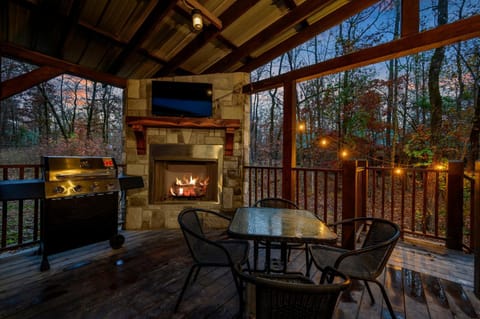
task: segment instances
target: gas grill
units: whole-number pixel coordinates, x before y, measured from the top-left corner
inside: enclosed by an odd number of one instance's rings
[[[43,157],[45,198],[43,202],[41,236],[41,251],[43,256],[41,267],[41,271],[49,269],[48,255],[79,247],[108,239],[112,248],[117,249],[121,247],[124,241],[124,237],[118,234],[118,208],[120,185],[117,177],[118,173],[117,166],[113,158],[109,157],[73,157],[50,156]]]
[[[118,176],[118,169],[113,157],[82,157],[46,156],[42,158],[43,168],[43,179],[17,180],[0,180],[0,201],[7,201],[33,199],[41,199],[40,250],[43,256],[40,270],[46,270],[50,268],[48,260],[49,255],[108,239],[111,247],[115,249],[120,248],[124,242],[124,237],[118,234],[118,215],[120,198],[125,200],[126,190],[145,187],[141,176],[122,175]]]

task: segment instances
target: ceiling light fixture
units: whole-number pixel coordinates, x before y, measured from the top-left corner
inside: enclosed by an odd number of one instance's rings
[[[183,0],[183,3],[186,8],[191,9],[192,23],[194,30],[200,31],[203,27],[203,20],[205,19],[215,26],[218,30],[222,30],[223,26],[221,21],[212,13],[203,6],[196,0]]]
[[[203,18],[200,10],[196,9],[193,9],[192,12],[192,25],[195,30],[200,31],[203,27]]]

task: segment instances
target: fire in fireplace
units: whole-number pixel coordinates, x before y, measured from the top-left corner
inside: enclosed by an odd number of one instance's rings
[[[169,190],[171,196],[175,198],[200,198],[206,195],[208,185],[209,177],[201,179],[198,177],[193,177],[191,174],[190,177],[184,176],[182,179],[176,178],[175,182]]]
[[[163,203],[171,201],[176,202],[183,200],[188,200],[211,201],[218,202],[220,197],[222,185],[223,145],[182,145],[160,144],[154,144],[150,146],[150,203],[153,204]]]

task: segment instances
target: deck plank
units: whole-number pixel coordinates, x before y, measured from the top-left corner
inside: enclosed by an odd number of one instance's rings
[[[404,290],[405,294],[405,313],[407,318],[426,318],[430,315],[428,313],[427,302],[424,291],[421,276],[418,272],[407,269],[403,269]]]
[[[197,281],[188,288],[178,313],[173,313],[173,309],[191,264],[189,253],[179,230],[163,230],[159,231],[124,231],[126,239],[124,247],[114,251],[104,242],[49,256],[51,270],[39,272],[41,256],[35,254],[35,248],[11,254],[0,254],[0,318],[165,318],[233,318],[238,311],[238,298],[230,270],[215,268],[203,268]],[[473,267],[473,256],[444,250],[431,251],[403,243],[396,248],[386,269],[379,279],[384,282],[399,318],[479,318],[480,302],[473,292]],[[378,286],[370,285],[377,301],[372,305],[363,283],[356,281],[348,293],[342,295],[335,314],[335,318],[357,318],[361,319],[390,318]],[[305,257],[303,251],[293,250],[288,270],[295,271],[304,269]],[[320,274],[316,269],[312,269],[312,278],[318,279]]]

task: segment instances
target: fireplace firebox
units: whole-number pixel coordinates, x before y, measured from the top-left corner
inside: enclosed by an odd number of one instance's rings
[[[150,204],[177,203],[180,201],[202,201],[219,202],[222,186],[223,149],[223,145],[187,145],[165,144],[151,144],[150,149],[150,182],[149,192]]]

